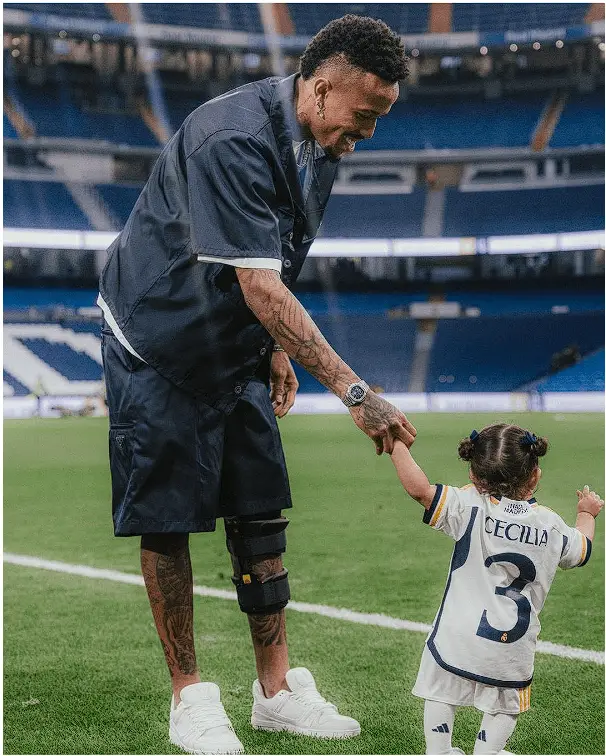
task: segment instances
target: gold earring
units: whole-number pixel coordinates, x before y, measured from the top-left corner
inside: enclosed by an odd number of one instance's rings
[[[319,101],[317,103],[317,113],[319,117],[323,120],[325,119],[325,105]]]

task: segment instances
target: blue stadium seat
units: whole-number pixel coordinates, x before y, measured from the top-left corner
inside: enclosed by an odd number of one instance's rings
[[[3,113],[3,137],[11,139],[18,139],[19,136],[12,124],[5,113]]]
[[[319,315],[359,315],[363,314],[372,315],[389,315],[391,311],[409,306],[413,302],[422,302],[427,301],[427,294],[422,292],[416,294],[398,293],[360,293],[327,291],[325,292],[298,292],[296,296],[313,318]]]
[[[506,191],[487,191],[463,192],[450,188],[446,189],[446,197],[443,236],[471,236],[546,233],[598,230],[604,228],[604,184],[566,188],[525,189]]]
[[[568,27],[583,24],[585,15],[590,5],[589,3],[453,3],[453,32],[464,31],[496,32],[509,30],[526,31],[530,29],[549,29],[557,27]]]
[[[257,3],[141,3],[141,7],[145,20],[149,23],[164,24],[195,27],[205,29],[233,30],[256,33],[261,33],[263,29],[261,22]]]
[[[10,88],[10,94],[20,103],[39,136],[58,138],[77,138],[102,140],[118,144],[126,144],[134,146],[158,146],[159,142],[138,115],[120,113],[84,112],[71,100],[68,87],[50,86],[38,88],[21,85],[17,88]]]
[[[393,150],[454,149],[492,147],[517,147],[528,146],[546,100],[545,94],[537,93],[529,96],[509,97],[498,100],[475,99],[470,97],[446,99],[416,100],[395,103],[388,115],[379,119],[373,138],[359,143],[356,150]]]
[[[478,308],[482,315],[550,314],[554,307],[568,307],[569,312],[595,312],[604,310],[604,296],[603,292],[576,291],[572,288],[564,291],[541,291],[501,293],[497,292],[475,292],[449,293],[447,297],[448,301],[460,302],[462,308]]]
[[[540,381],[535,388],[540,392],[598,391],[605,392],[605,350],[603,348],[587,356],[578,363]]]
[[[386,195],[349,195],[333,194],[328,203],[321,231],[322,237],[377,238],[420,237],[425,199],[425,190],[417,189],[410,194]]]
[[[97,336],[100,340],[101,336],[101,320],[97,321],[90,321],[74,322],[70,321],[68,326],[70,330],[76,333],[88,333]]]
[[[3,186],[4,206],[4,227],[85,230],[92,230],[90,222],[73,200],[72,196],[63,184],[58,182],[43,182],[6,179]]]
[[[33,13],[56,15],[62,16],[68,18],[75,18],[109,20],[113,20],[109,12],[105,3],[90,3],[86,2],[74,3],[56,3],[3,3],[4,9],[13,9],[27,11]]]
[[[393,320],[384,315],[350,315],[345,316],[317,315],[313,317],[323,334],[343,359],[371,385],[378,385],[388,392],[403,392],[408,390],[416,330],[416,323],[408,319]],[[325,392],[325,388],[304,370],[295,365],[301,392]]]
[[[483,315],[503,315],[550,314],[553,306],[567,306],[572,313],[583,312],[604,312],[604,297],[602,292],[578,291],[572,289],[545,292],[539,291],[502,293],[492,291],[470,292],[448,292],[446,300],[459,302],[463,308],[478,307]],[[297,293],[297,297],[312,316],[361,315],[388,315],[393,311],[408,306],[413,302],[427,302],[428,292],[408,293],[394,292],[390,293],[352,292],[310,292],[302,291]],[[93,307],[98,293],[97,289],[33,288],[5,286],[3,294],[4,310],[16,310],[38,307],[48,308],[62,305],[69,308]],[[70,324],[71,329],[81,329],[80,324]],[[95,325],[83,323],[82,328],[91,326],[93,334]]]
[[[4,310],[16,310],[27,309],[31,307],[43,307],[64,306],[69,308],[90,307],[94,305],[98,293],[98,289],[43,288],[14,287],[4,285],[3,300]]]
[[[4,383],[8,384],[12,388],[13,392],[12,396],[26,396],[30,394],[29,389],[5,370],[3,370],[3,377]]]
[[[439,321],[428,370],[426,389],[428,392],[441,391],[473,392],[512,391],[547,373],[553,354],[573,344],[577,345],[582,355],[604,346],[604,315],[598,312],[563,315],[514,316],[483,317]]]
[[[96,381],[102,379],[102,367],[97,361],[92,359],[88,354],[77,352],[65,343],[54,343],[41,338],[28,338],[22,337],[18,339],[31,351],[52,368],[68,379],[77,381],[84,380]]]
[[[339,18],[349,13],[381,19],[396,31],[402,34],[419,34],[428,31],[428,3],[325,3],[304,2],[300,3],[289,3],[288,6],[297,34],[302,35],[313,35],[333,19]]]
[[[577,146],[604,145],[605,138],[604,129],[605,110],[604,105],[604,92],[600,91],[592,94],[578,94],[570,96],[562,113],[559,121],[548,145],[553,148]]]
[[[167,110],[169,119],[174,132],[178,129],[186,118],[207,99],[201,91],[200,97],[195,97],[188,93],[183,93],[166,91],[164,95],[164,100]]]
[[[142,186],[138,187],[115,185],[97,185],[96,188],[99,192],[103,200],[116,218],[120,221],[122,226],[125,224],[131,211],[141,192]]]

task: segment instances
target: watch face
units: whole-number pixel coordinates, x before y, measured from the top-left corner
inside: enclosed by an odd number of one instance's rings
[[[357,402],[362,400],[365,395],[364,389],[360,386],[355,385],[350,390],[350,396],[352,400]]]

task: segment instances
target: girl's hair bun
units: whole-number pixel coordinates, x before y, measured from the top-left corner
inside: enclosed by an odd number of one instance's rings
[[[537,457],[541,457],[545,455],[548,449],[548,439],[544,437],[538,437],[536,442],[537,443],[533,444],[532,451]]]
[[[465,461],[469,461],[472,459],[474,450],[474,444],[470,438],[465,438],[459,443],[458,450],[458,454],[461,459]]]

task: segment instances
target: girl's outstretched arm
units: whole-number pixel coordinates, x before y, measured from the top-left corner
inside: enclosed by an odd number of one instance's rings
[[[394,447],[391,458],[399,478],[403,486],[409,495],[427,509],[430,507],[436,492],[436,486],[430,484],[425,474],[412,457],[410,451],[402,441],[396,441]]]

